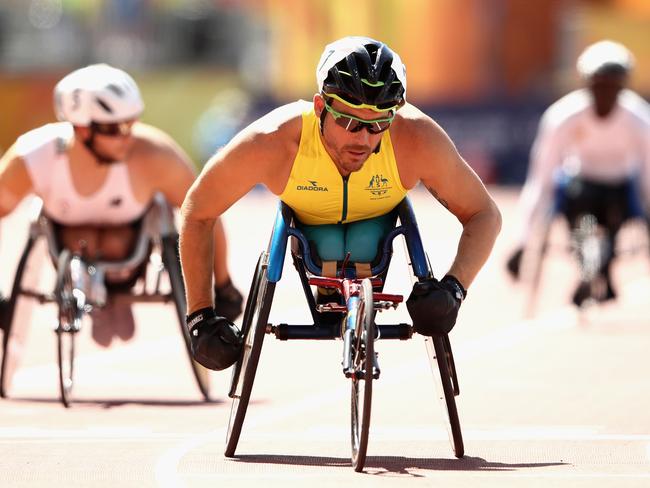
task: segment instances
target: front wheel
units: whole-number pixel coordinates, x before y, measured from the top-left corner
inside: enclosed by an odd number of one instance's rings
[[[362,281],[356,317],[356,324],[353,341],[353,363],[354,373],[351,378],[351,425],[352,463],[356,472],[362,471],[365,464],[369,434],[372,397],[372,382],[374,375],[374,366],[375,360],[374,345],[375,333],[373,292],[371,281],[367,278]]]
[[[58,325],[55,331],[57,335],[57,342],[60,397],[64,406],[68,408],[71,404],[75,354],[75,340],[81,326],[81,319],[83,311],[79,306],[77,291],[72,281],[71,267],[73,259],[77,259],[67,249],[61,252],[57,261],[57,276],[55,288],[55,295],[58,308]]]

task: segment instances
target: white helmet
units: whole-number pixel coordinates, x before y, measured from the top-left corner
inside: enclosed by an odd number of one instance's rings
[[[54,104],[57,118],[62,121],[67,121],[76,126],[89,126],[91,122],[106,123],[114,123],[134,119],[141,115],[144,108],[144,104],[137,85],[131,76],[121,70],[105,64],[95,64],[73,71],[58,82],[54,90]]]
[[[634,63],[634,56],[626,47],[619,43],[608,40],[604,40],[595,43],[587,47],[578,58],[576,66],[579,74],[586,79],[590,78],[595,75],[605,72],[614,71],[623,74],[627,74],[633,69]]]

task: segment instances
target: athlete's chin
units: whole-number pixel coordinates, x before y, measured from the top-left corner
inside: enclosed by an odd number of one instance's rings
[[[343,168],[348,171],[353,172],[358,171],[361,169],[368,158],[368,153],[364,153],[358,155],[348,156],[342,163]]]

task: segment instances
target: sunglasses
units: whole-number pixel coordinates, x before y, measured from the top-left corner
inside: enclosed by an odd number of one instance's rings
[[[378,134],[387,130],[390,126],[395,117],[394,113],[391,117],[369,120],[362,119],[351,115],[339,112],[331,107],[327,104],[325,104],[325,108],[333,117],[336,124],[342,127],[347,131],[352,132],[358,132],[365,128],[371,134]]]
[[[116,123],[107,123],[91,122],[91,129],[96,133],[105,136],[111,137],[124,136],[128,136],[131,132],[131,128],[133,124],[134,120],[125,121]]]

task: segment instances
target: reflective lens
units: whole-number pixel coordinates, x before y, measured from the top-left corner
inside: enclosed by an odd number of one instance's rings
[[[92,130],[96,133],[105,136],[113,137],[122,136],[126,136],[130,134],[132,126],[134,122],[134,120],[115,123],[104,123],[92,122],[91,125]]]
[[[389,128],[395,116],[395,115],[385,118],[369,120],[362,119],[351,115],[338,112],[327,104],[324,105],[326,109],[333,117],[337,125],[338,125],[350,132],[357,132],[365,128],[366,128],[369,133],[376,134],[383,132]]]

